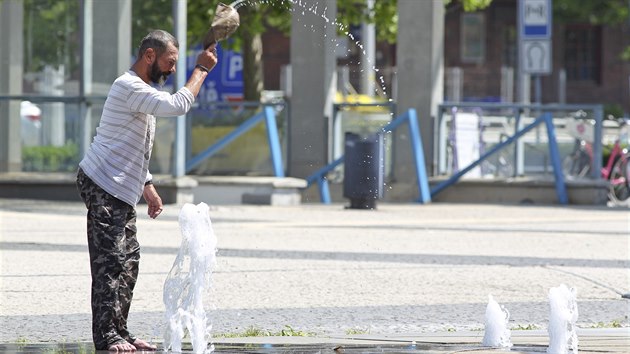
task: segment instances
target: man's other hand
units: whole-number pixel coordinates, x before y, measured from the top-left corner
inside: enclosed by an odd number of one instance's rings
[[[143,196],[148,205],[148,214],[151,218],[155,219],[163,210],[163,205],[162,201],[155,188],[153,184],[149,184],[144,187]]]

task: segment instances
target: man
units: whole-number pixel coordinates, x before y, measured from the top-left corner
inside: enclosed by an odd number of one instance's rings
[[[163,204],[152,182],[152,176],[148,169],[155,131],[155,116],[180,116],[189,111],[208,73],[218,63],[214,45],[201,52],[197,58],[197,64],[185,86],[174,94],[160,91],[149,84],[162,85],[168,76],[174,72],[178,58],[178,41],[166,31],[157,30],[148,34],[141,42],[137,59],[131,69],[115,80],[108,94],[95,138],[79,166],[77,177],[77,188],[88,209],[87,218],[87,232],[92,280],[91,296],[93,341],[97,350],[121,351],[152,350],[158,349],[131,334],[126,326],[134,287],[137,279],[140,254],[136,234],[136,206],[142,195],[148,205],[148,215],[154,219],[163,211]]]

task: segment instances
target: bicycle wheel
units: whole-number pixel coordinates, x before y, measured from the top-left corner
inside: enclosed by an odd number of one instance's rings
[[[579,150],[570,155],[566,156],[563,161],[562,166],[565,177],[574,178],[581,178],[587,176],[590,172],[590,158],[586,152]]]
[[[615,162],[611,171],[609,180],[610,184],[609,191],[609,199],[616,204],[621,204],[627,201],[630,196],[630,186],[628,176],[628,155],[624,155]]]

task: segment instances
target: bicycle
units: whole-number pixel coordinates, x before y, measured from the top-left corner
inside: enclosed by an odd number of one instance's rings
[[[587,113],[581,110],[571,114],[571,119],[568,120],[566,125],[569,135],[573,137],[575,142],[574,147],[572,152],[564,158],[562,166],[565,177],[570,179],[577,178],[581,178],[589,175],[591,168],[591,162],[593,159],[593,151],[592,147],[594,132],[594,121],[585,119]]]
[[[600,176],[609,181],[609,190],[608,197],[610,201],[617,205],[626,204],[630,196],[630,180],[628,177],[630,173],[628,161],[630,156],[627,146],[622,146],[622,142],[628,142],[628,119],[622,118],[616,120],[619,126],[619,132],[605,165],[600,169]],[[579,111],[573,114],[574,119],[567,126],[569,129],[569,134],[575,138],[575,147],[572,153],[565,158],[563,162],[563,170],[566,177],[573,178],[585,177],[590,173],[593,159],[593,131],[594,121],[582,119],[585,115],[584,111]]]
[[[628,161],[630,159],[630,155],[627,147],[622,147],[620,141],[622,139],[617,139],[614,145],[606,167],[602,168],[602,177],[609,180],[609,199],[616,205],[626,204],[626,203],[630,197],[630,180],[628,177],[630,173]],[[627,121],[624,121],[624,126],[628,125]]]

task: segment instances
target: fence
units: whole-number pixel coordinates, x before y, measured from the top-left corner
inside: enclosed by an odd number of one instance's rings
[[[426,173],[423,147],[418,123],[417,114],[414,109],[410,109],[404,114],[395,119],[381,129],[381,133],[393,131],[406,122],[409,127],[411,146],[413,153],[415,170],[417,177],[417,184],[419,192],[419,202],[423,203],[427,203],[431,201],[431,197],[428,185],[428,178]],[[316,182],[319,189],[320,199],[322,203],[327,204],[331,202],[329,187],[327,178],[327,174],[344,162],[344,156],[342,155],[329,164],[319,169],[311,175],[307,177],[307,186],[309,187]]]
[[[478,130],[479,138],[476,147],[481,155],[484,151],[520,131],[543,113],[549,113],[556,132],[555,138],[559,145],[559,154],[562,159],[574,146],[576,139],[567,132],[568,122],[578,119],[593,122],[593,160],[589,178],[598,179],[602,164],[602,135],[603,107],[599,105],[537,105],[474,103],[446,103],[439,106],[439,111],[435,127],[434,163],[433,168],[435,175],[449,175],[458,171],[457,160],[457,147],[454,143],[453,135],[458,117],[462,112],[468,113],[468,117],[475,115],[479,117],[480,126]],[[505,167],[505,163],[497,161],[495,153],[494,168],[494,175],[486,175],[481,177],[513,177],[517,176],[546,174],[549,170],[550,157],[545,138],[537,128],[513,142],[511,154],[506,153],[507,144],[501,145],[505,148],[499,152],[509,160],[509,169],[500,173],[495,172]],[[583,112],[580,116],[572,113]],[[474,159],[469,159],[469,163]]]
[[[276,116],[273,105],[264,105],[262,111],[248,119],[232,131],[207,148],[203,151],[188,160],[186,164],[186,172],[189,172],[203,161],[211,157],[248,131],[249,131],[258,123],[264,120],[266,127],[266,133],[274,174],[277,177],[284,177],[284,169],[281,146],[278,132],[278,128],[276,120]]]
[[[431,196],[435,196],[443,190],[454,184],[463,176],[481,163],[489,157],[496,153],[504,147],[513,143],[538,126],[542,123],[545,123],[547,129],[549,152],[553,168],[555,185],[557,196],[560,204],[568,204],[568,199],[559,152],[556,139],[556,136],[551,114],[545,112],[532,123],[519,130],[512,136],[503,142],[498,144],[490,149],[477,159],[445,181],[439,184],[431,190]]]
[[[214,102],[203,106],[195,105],[187,115],[186,144],[186,155],[176,156],[173,146],[177,143],[175,133],[175,119],[159,118],[157,122],[156,136],[153,155],[150,168],[153,173],[164,174],[174,173],[175,160],[182,157],[186,160],[185,167],[189,171],[216,154],[237,138],[249,132],[256,136],[256,146],[247,149],[258,155],[254,159],[258,165],[265,166],[254,173],[279,176],[284,176],[282,145],[286,136],[287,111],[284,101],[265,104],[257,102]],[[15,112],[15,117],[4,117],[1,119],[18,119],[22,120],[20,134],[24,137],[31,137],[29,142],[22,141],[22,167],[23,171],[46,172],[68,172],[75,171],[81,158],[92,141],[106,97],[102,96],[55,96],[14,95],[0,97],[0,107],[9,102],[30,103],[29,107],[40,111],[39,117],[27,117],[30,112],[23,109],[6,110],[11,113]],[[207,126],[214,124],[221,127],[212,131],[213,136],[195,141],[196,145],[205,144],[202,149],[196,149],[197,156],[193,156],[193,136],[199,136],[211,129],[200,132],[195,131],[194,123]],[[250,132],[261,121],[265,122],[266,130],[264,139],[258,139],[259,131]],[[221,173],[251,173],[251,164],[242,163],[243,168],[237,171],[221,171]],[[258,146],[266,141],[269,147],[269,158]],[[59,119],[51,119],[48,106],[53,108]],[[205,142],[215,136],[219,138],[209,148]],[[56,139],[51,139],[46,136],[54,132]],[[267,167],[270,156],[271,160],[271,170]],[[235,127],[233,132],[226,131]]]

